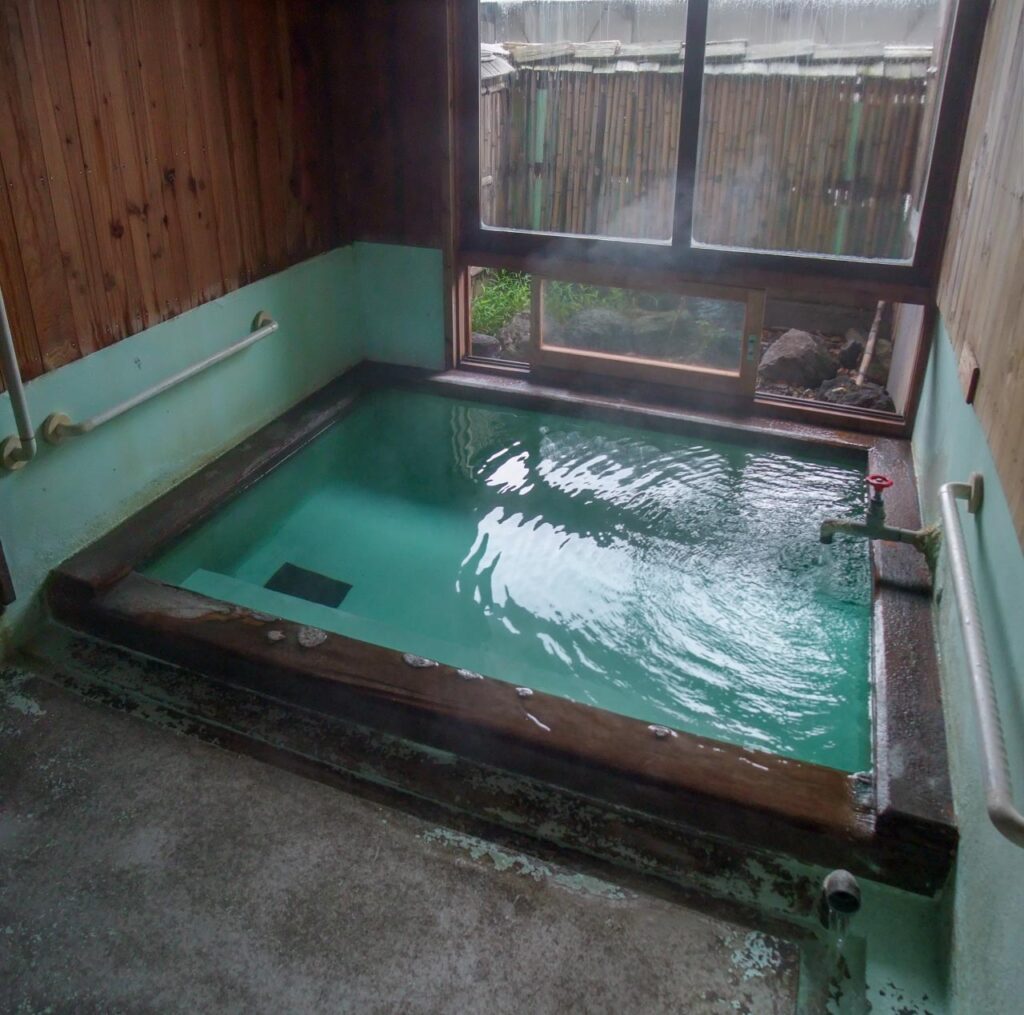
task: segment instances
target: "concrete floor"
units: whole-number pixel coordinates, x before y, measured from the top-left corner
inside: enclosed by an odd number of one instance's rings
[[[551,859],[512,850],[97,705],[28,673],[0,675],[0,1012],[150,1012],[669,1012],[782,1015],[796,1010],[799,952],[795,945],[595,874],[567,854]]]

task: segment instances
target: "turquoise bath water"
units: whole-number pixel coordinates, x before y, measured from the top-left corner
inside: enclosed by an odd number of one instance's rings
[[[386,389],[365,397],[350,415],[146,569],[149,576],[224,600],[674,728],[849,771],[869,768],[869,678],[870,574],[865,544],[840,540],[825,553],[816,536],[820,518],[863,510],[863,471],[843,459],[754,448]],[[352,586],[334,609],[264,587],[285,563]]]

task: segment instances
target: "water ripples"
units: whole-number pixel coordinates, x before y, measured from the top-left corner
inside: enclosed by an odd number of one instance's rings
[[[286,561],[351,583],[351,591],[336,612],[280,596],[266,609],[280,615],[659,724],[852,771],[869,767],[868,694],[870,575],[866,545],[840,537],[823,553],[817,526],[826,515],[858,513],[863,505],[862,471],[832,459],[690,438],[403,392],[381,392],[365,397],[348,417],[189,536],[153,570],[154,576],[179,584],[210,571],[229,576],[251,596],[265,596],[264,582]]]
[[[535,641],[565,695],[672,725],[853,769],[864,762],[870,580],[864,544],[837,544],[824,561],[816,529],[824,516],[859,510],[862,473],[846,464],[561,420],[514,413],[521,428],[545,418],[544,432],[522,433],[479,459],[473,472],[478,498],[477,555],[464,561],[474,581],[492,586],[483,598],[505,614],[525,642]],[[532,650],[521,642],[514,650],[519,658]]]

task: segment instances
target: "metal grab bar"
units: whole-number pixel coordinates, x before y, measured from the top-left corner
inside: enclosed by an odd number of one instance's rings
[[[981,506],[983,491],[981,474],[973,473],[968,483],[947,483],[940,488],[939,496],[955,594],[958,607],[983,755],[983,776],[988,814],[996,829],[1017,846],[1024,847],[1024,816],[1014,807],[1006,746],[991,674],[991,668],[957,506],[957,499],[968,500],[968,511],[975,514]]]
[[[9,471],[18,470],[35,457],[37,445],[14,343],[3,295],[0,290],[0,367],[8,389],[18,434],[5,438],[0,445],[0,467]]]
[[[43,438],[50,444],[57,444],[68,438],[86,434],[213,366],[233,356],[278,330],[279,325],[261,310],[254,319],[251,333],[239,341],[153,386],[133,397],[103,412],[77,423],[72,422],[66,414],[58,412],[52,413],[44,420],[41,430]]]

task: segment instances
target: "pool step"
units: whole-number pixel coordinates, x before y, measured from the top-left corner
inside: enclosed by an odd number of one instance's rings
[[[197,569],[183,582],[181,587],[214,600],[238,605],[261,614],[290,618],[294,622],[399,651],[407,644],[410,635],[401,628],[375,618],[363,616],[344,607],[331,608],[319,603],[293,597],[285,592],[228,575],[204,569]],[[416,647],[419,653],[432,658],[440,658],[451,654],[452,646],[441,640],[417,633]]]
[[[286,561],[270,578],[265,585],[266,589],[333,609],[339,607],[353,587],[349,584]]]

